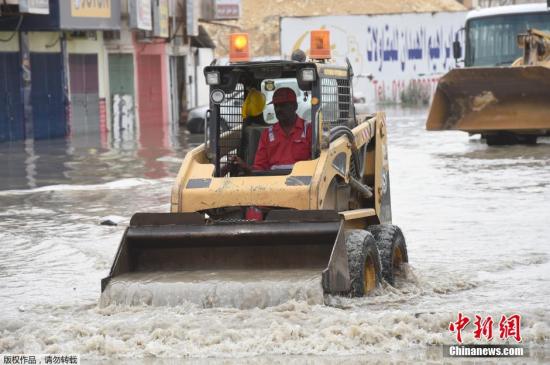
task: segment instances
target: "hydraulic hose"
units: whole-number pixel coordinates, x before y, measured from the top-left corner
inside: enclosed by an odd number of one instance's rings
[[[352,173],[357,179],[361,179],[360,173],[362,169],[361,160],[355,141],[354,135],[350,128],[346,126],[338,126],[331,129],[330,134],[330,142],[332,142],[340,137],[344,135],[346,136],[352,145],[352,162],[353,160],[352,167]]]
[[[362,160],[357,147],[355,141],[354,135],[350,128],[343,126],[338,126],[331,129],[330,134],[330,142],[332,142],[338,138],[345,135],[351,143],[352,147],[352,162],[350,169],[350,186],[355,190],[368,199],[372,198],[373,192],[371,188],[361,182]]]

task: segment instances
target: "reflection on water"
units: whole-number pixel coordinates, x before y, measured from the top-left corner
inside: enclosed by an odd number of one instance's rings
[[[203,135],[189,134],[185,129],[175,125],[160,125],[152,123],[141,123],[139,132],[130,134],[112,133],[110,140],[104,135],[81,135],[51,140],[34,140],[0,143],[0,190],[22,189],[61,184],[94,184],[124,178],[141,177],[155,179],[176,175],[179,163],[189,149],[203,142]],[[402,148],[418,149],[418,144],[423,144],[425,151],[438,158],[444,168],[457,169],[464,173],[471,167],[481,168],[484,164],[482,160],[497,160],[497,163],[489,161],[487,167],[494,170],[505,167],[510,164],[519,164],[544,168],[548,165],[546,160],[550,153],[550,138],[539,138],[539,143],[534,146],[516,146],[488,147],[478,136],[470,137],[465,133],[455,131],[427,133],[418,123],[425,109],[405,109],[389,107],[386,111],[388,115],[388,126],[392,135],[390,150],[396,145]]]
[[[142,126],[138,137],[133,139],[113,139],[108,142],[99,135],[70,136],[64,139],[44,140],[33,140],[4,143],[0,143],[0,163],[1,169],[0,190],[21,189],[60,184],[94,184],[129,177],[161,178],[175,174],[179,167],[178,163],[184,156],[186,151],[202,142],[202,136],[188,136],[186,132],[175,126],[170,129],[166,126],[151,126],[146,128]]]

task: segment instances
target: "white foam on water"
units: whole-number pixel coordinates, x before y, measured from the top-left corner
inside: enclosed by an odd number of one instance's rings
[[[488,265],[485,269],[486,272],[494,273],[498,273],[504,271],[514,269],[518,267],[524,266],[528,266],[544,264],[548,262],[549,258],[547,254],[540,252],[535,252],[531,253],[528,253],[514,257],[504,259],[496,264]]]
[[[18,209],[8,209],[4,211],[0,211],[0,216],[15,216],[19,215],[23,213],[28,216],[39,216],[50,215],[55,214],[55,211],[51,209],[48,209],[33,207],[30,209],[26,209],[22,210]]]
[[[437,278],[427,277],[417,272],[410,264],[403,264],[401,275],[397,277],[393,286],[383,281],[380,286],[364,297],[358,298],[352,298],[344,296],[335,296],[329,295],[325,297],[325,304],[344,309],[369,307],[372,310],[379,310],[384,311],[393,308],[408,308],[413,307],[420,301],[430,298],[430,302],[436,307],[438,299],[451,295],[477,288],[478,284],[470,279],[460,276],[440,276]],[[431,307],[426,310],[433,310]]]
[[[181,164],[183,160],[183,158],[179,158],[174,156],[163,156],[156,159],[156,160],[160,162],[165,162],[177,164]]]
[[[327,297],[324,305],[319,273],[307,270],[287,271],[164,272],[122,275],[112,280],[101,299],[102,304],[27,306],[16,319],[0,317],[0,353],[79,353],[83,359],[100,362],[132,360],[144,364],[157,359],[170,360],[218,358],[257,364],[286,363],[287,356],[304,356],[302,360],[319,357],[323,360],[337,357],[352,363],[398,361],[412,357],[424,361],[430,349],[441,349],[441,345],[454,343],[454,335],[448,330],[449,322],[456,321],[457,311],[455,306],[437,306],[437,301],[477,287],[462,277],[440,275],[435,281],[406,264],[404,273],[394,287],[384,284],[371,295],[363,298]],[[522,343],[544,352],[550,340],[550,323],[545,309],[522,309]],[[472,331],[464,331],[464,343],[485,343],[474,338]],[[501,312],[473,312],[465,308],[464,314],[472,318],[477,314],[499,316]],[[496,337],[490,344],[505,343]],[[443,360],[432,354],[433,361]]]
[[[169,307],[111,305],[102,308],[92,304],[72,307],[35,307],[23,313],[20,320],[7,323],[0,318],[2,333],[0,340],[0,351],[4,353],[78,353],[85,359],[145,359],[152,356],[156,358],[235,358],[278,355],[344,356],[385,355],[388,360],[403,361],[407,356],[400,352],[425,352],[429,347],[452,343],[455,339],[448,329],[449,323],[456,320],[456,312],[417,312],[397,309],[382,311],[359,305],[345,310],[333,307],[292,300],[280,305],[263,309],[211,308],[205,309],[191,304]],[[531,347],[545,348],[548,344],[549,324],[543,313],[531,312],[523,317],[522,326],[523,343]],[[464,331],[464,343],[486,343],[473,338],[472,331]],[[496,338],[490,343],[499,344],[506,342]],[[40,316],[41,321],[30,321],[36,316]],[[472,318],[474,312],[465,312]]]
[[[278,271],[260,270],[246,271],[226,270],[217,272],[209,271],[138,273],[123,274],[112,279],[101,296],[100,304],[104,307],[114,304],[127,305],[176,306],[188,302],[203,308],[222,307],[229,307],[242,309],[251,308],[262,308],[279,305],[290,300],[303,300],[310,304],[323,304],[323,294],[320,273],[314,270],[290,270]]]
[[[127,178],[101,184],[81,185],[70,185],[64,184],[45,186],[37,188],[21,190],[8,190],[0,191],[0,196],[22,195],[45,192],[68,191],[84,191],[107,190],[111,190],[126,189],[144,185],[152,185],[157,184],[163,180],[151,180],[139,178]]]

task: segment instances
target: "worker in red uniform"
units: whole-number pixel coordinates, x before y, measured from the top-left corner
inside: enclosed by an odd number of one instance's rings
[[[253,169],[258,170],[281,169],[291,169],[295,162],[311,159],[311,146],[312,132],[310,123],[307,123],[296,114],[298,106],[295,92],[290,88],[284,87],[276,90],[272,98],[272,102],[278,122],[263,131],[260,139],[255,158]]]
[[[310,123],[305,121],[296,114],[298,106],[295,92],[290,88],[284,87],[276,90],[273,95],[272,102],[278,122],[263,131],[260,139],[252,169],[259,170],[291,169],[295,162],[305,160],[311,159],[311,151],[312,129]],[[236,157],[233,162],[246,172],[250,172],[250,168],[240,158]]]

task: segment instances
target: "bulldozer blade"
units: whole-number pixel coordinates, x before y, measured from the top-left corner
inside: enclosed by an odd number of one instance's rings
[[[262,221],[207,222],[201,213],[138,213],[133,216],[120,244],[109,275],[101,281],[102,294],[112,281],[120,277],[139,277],[141,273],[158,274],[168,272],[180,278],[191,277],[195,280],[201,280],[199,273],[223,273],[217,277],[223,277],[225,272],[245,272],[248,280],[253,280],[255,276],[262,272],[288,272],[287,278],[293,272],[303,270],[320,273],[319,285],[325,293],[341,293],[349,290],[350,284],[347,256],[343,234],[343,224],[339,215],[332,211],[308,211],[274,210]]]
[[[479,133],[487,131],[506,131],[532,133],[536,133],[550,129],[550,68],[539,66],[521,66],[519,67],[467,68],[452,70],[440,79],[433,99],[426,126],[427,130],[460,130],[472,133]]]

